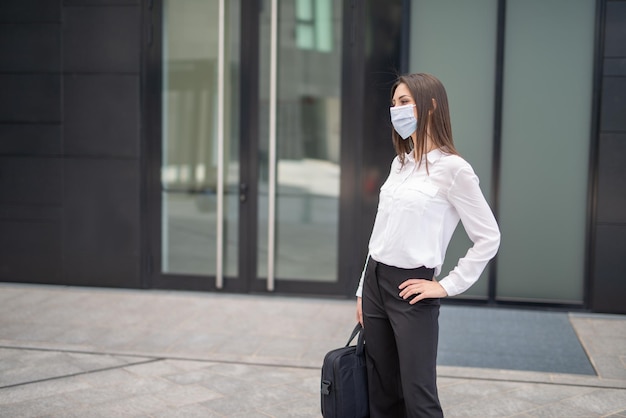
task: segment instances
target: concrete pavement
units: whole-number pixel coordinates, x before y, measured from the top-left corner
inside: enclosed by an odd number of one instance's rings
[[[343,344],[354,324],[354,305],[353,301],[289,297],[139,290],[128,290],[28,285],[0,284],[0,417],[319,417],[319,369],[325,352]],[[587,375],[439,365],[438,370],[440,395],[446,417],[626,417],[626,316],[571,313],[567,316],[597,375]]]

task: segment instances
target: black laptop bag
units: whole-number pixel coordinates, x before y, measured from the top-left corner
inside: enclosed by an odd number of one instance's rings
[[[321,374],[321,410],[323,418],[365,418],[369,417],[366,362],[364,350],[364,332],[360,324],[357,324],[345,346],[328,352],[324,359]],[[350,346],[351,341],[359,334],[356,346]]]

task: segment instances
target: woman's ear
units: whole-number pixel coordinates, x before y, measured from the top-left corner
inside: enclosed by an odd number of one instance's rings
[[[437,103],[435,99],[433,97],[432,100],[432,107],[433,108],[429,109],[428,114],[429,116],[433,114],[432,113],[437,107]]]

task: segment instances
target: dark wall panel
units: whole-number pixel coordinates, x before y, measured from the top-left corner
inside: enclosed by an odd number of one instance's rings
[[[62,160],[53,158],[7,157],[0,157],[0,204],[22,205],[57,206],[62,205]]]
[[[616,77],[604,77],[603,80],[600,128],[603,131],[626,131],[626,78]]]
[[[0,118],[0,122],[59,122],[61,118],[61,79],[59,75],[49,74],[0,74]]]
[[[60,37],[61,25],[53,23],[41,23],[37,24],[0,24],[0,66],[0,72],[61,72],[61,41]]]
[[[599,312],[618,313],[626,313],[626,281],[623,276],[626,269],[626,225],[599,225],[597,228],[596,245],[595,249],[596,257],[594,276],[594,289],[592,295],[592,309]]]
[[[626,23],[626,1],[607,1],[604,32],[604,62],[600,109],[600,131],[598,143],[598,153],[595,238],[593,252],[593,272],[591,282],[591,309],[598,312],[626,313],[626,281],[623,276],[626,266],[626,186],[626,90]]]
[[[33,222],[21,222],[13,220],[7,221],[0,219],[0,281],[20,281],[44,283],[62,283],[62,250],[60,245],[61,239],[61,225],[60,220],[56,222]]]
[[[603,72],[605,76],[626,76],[626,57],[624,58],[609,58],[605,59],[604,64]]]
[[[138,73],[140,69],[141,16],[139,7],[64,7],[64,24],[63,31],[64,45],[63,64],[66,72],[129,72]]]
[[[133,75],[66,75],[64,81],[64,112],[65,116],[64,135],[64,145],[66,155],[90,155],[104,157],[138,157],[139,153],[140,111],[140,77]]]
[[[63,0],[63,4],[67,6],[75,6],[79,5],[80,6],[84,5],[99,6],[124,5],[139,5],[141,0]]]
[[[0,220],[5,221],[10,221],[12,220],[16,222],[33,221],[39,222],[44,221],[61,222],[63,211],[61,206],[50,206],[28,205],[4,204],[0,204]],[[60,242],[58,246],[60,247]]]
[[[608,1],[606,8],[606,21],[605,44],[605,57],[626,57],[626,29],[626,1]]]
[[[140,288],[140,267],[139,256],[132,256],[105,254],[94,254],[82,253],[80,254],[66,254],[64,262],[64,278],[63,283],[67,285],[82,286],[112,287],[129,288]]]
[[[0,22],[18,23],[19,22],[61,22],[61,0],[0,0]]]
[[[17,281],[47,283],[61,283],[63,278],[62,253],[62,197],[63,193],[61,147],[61,9],[61,0],[1,0],[0,5],[0,113],[0,281]]]
[[[0,7],[0,128],[0,280],[104,286],[140,287],[140,117],[142,17],[141,0],[0,0]]]
[[[62,151],[61,124],[0,124],[0,155],[20,155],[27,156],[60,155]]]
[[[65,204],[63,244],[65,255],[66,283],[86,285],[112,285],[126,287],[139,285],[140,223],[139,215],[140,197],[140,171],[136,161],[89,159],[66,159],[64,170],[65,186],[63,200]]]
[[[626,224],[626,133],[621,134],[604,134],[600,135],[599,156],[598,185],[597,206],[597,220],[601,223],[622,223]]]

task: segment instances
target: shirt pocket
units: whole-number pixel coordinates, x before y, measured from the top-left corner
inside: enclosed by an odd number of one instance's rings
[[[425,183],[410,184],[403,188],[403,192],[399,195],[401,207],[413,213],[422,214],[425,212],[432,203],[439,191],[439,187],[432,184],[424,182]]]

